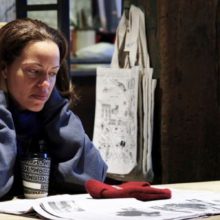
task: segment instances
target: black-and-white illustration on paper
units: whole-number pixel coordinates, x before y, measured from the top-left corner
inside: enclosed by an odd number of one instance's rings
[[[117,213],[118,216],[133,217],[144,217],[144,216],[149,218],[152,217],[156,217],[160,216],[160,212],[158,211],[148,211],[150,212],[145,211],[141,211],[137,209],[133,208],[126,208],[128,209],[123,209]]]
[[[133,169],[136,164],[137,156],[137,116],[138,94],[139,72],[139,68],[125,69],[110,69],[101,67],[97,69],[96,90],[96,102],[95,123],[93,141],[98,148],[109,167],[109,172],[114,173],[127,174]]]

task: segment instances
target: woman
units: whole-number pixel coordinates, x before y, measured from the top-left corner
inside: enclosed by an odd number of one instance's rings
[[[7,24],[0,29],[0,198],[8,194],[14,194],[14,188],[19,189],[21,179],[19,167],[19,159],[25,151],[34,151],[35,143],[42,139],[46,141],[47,148],[52,160],[51,182],[55,188],[56,184],[61,188],[68,189],[74,191],[75,184],[83,186],[88,179],[93,178],[104,181],[107,168],[99,153],[85,133],[79,119],[69,108],[70,102],[65,96],[73,100],[74,96],[70,90],[70,86],[67,75],[65,61],[67,54],[67,48],[65,40],[61,33],[39,21],[30,19],[17,19]],[[19,190],[15,193],[20,194]]]

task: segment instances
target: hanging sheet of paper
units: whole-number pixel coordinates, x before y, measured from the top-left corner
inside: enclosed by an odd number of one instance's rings
[[[102,156],[109,166],[108,173],[128,174],[136,165],[137,161],[137,112],[138,98],[139,68],[135,67],[131,69],[108,68],[100,67],[97,70],[97,74],[96,103],[96,113],[94,113],[100,117],[95,117],[95,127],[93,141],[99,149]]]
[[[108,172],[113,178],[121,180],[144,180],[153,181],[152,155],[154,98],[154,93],[156,86],[156,81],[153,77],[153,68],[150,67],[149,55],[147,50],[147,46],[145,24],[145,15],[140,9],[132,5],[130,8],[128,17],[124,13],[119,23],[116,34],[115,47],[110,68],[101,67],[97,68],[96,95],[96,110],[95,117],[93,141],[100,151],[109,168]],[[128,89],[133,77],[137,77],[138,81],[132,89]],[[138,68],[138,78],[134,73]],[[122,88],[127,89],[122,92]],[[131,105],[131,101],[136,104]],[[115,82],[121,82],[116,84]],[[117,109],[117,115],[115,112]]]

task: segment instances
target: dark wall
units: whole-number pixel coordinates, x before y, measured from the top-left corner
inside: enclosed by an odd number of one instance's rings
[[[84,127],[85,131],[90,138],[91,140],[93,136],[94,121],[95,111],[95,93],[96,77],[95,73],[85,76],[76,75],[78,76],[72,76],[72,81],[75,87],[76,92],[79,98],[79,101],[75,104],[77,104],[73,109],[74,113],[76,113],[80,118]]]
[[[171,182],[181,182],[215,180],[220,178],[220,133],[219,66],[218,43],[219,45],[218,19],[220,11],[218,11],[218,1],[211,0],[209,1],[199,0],[195,1],[187,0],[174,1],[160,0],[158,3],[158,24],[159,30],[158,34],[160,53],[160,88],[161,96],[160,145],[162,160],[162,179],[164,183]]]

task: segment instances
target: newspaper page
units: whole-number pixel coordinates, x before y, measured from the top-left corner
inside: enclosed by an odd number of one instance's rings
[[[137,128],[138,130],[137,121],[138,97],[139,75],[139,68],[135,67],[130,69],[126,69],[98,67],[97,69],[96,90],[96,102],[95,117],[93,141],[94,143],[100,151],[101,155],[108,165],[108,173],[119,174],[127,174],[137,165]]]
[[[20,199],[12,201],[0,202],[0,212],[4,213],[19,214],[24,214],[24,209],[27,208],[26,212],[33,210],[38,213],[39,218],[56,220],[57,219],[94,220],[100,219],[111,220],[124,220],[135,219],[144,220],[148,219],[155,220],[177,220],[190,219],[220,214],[220,193],[201,191],[195,191],[171,189],[172,193],[172,198],[170,199],[149,201],[145,202],[137,200],[133,198],[103,199],[93,199],[89,194],[67,195],[50,196],[45,198],[32,200],[24,199]],[[31,200],[32,206],[30,203]]]
[[[79,195],[50,202],[46,200],[37,204],[33,207],[37,212],[44,210],[49,215],[54,217],[49,219],[55,219],[62,218],[66,219],[89,220],[105,219],[106,220],[124,220],[128,220],[132,218],[139,219],[171,220],[178,220],[202,217],[213,215],[220,214],[220,195],[213,192],[185,191],[173,190],[173,199],[143,202],[132,198],[122,199],[91,199],[89,195]],[[45,217],[47,215],[41,215]]]
[[[24,214],[24,207],[26,207],[28,213],[31,209],[38,213],[39,218],[56,220],[57,219],[94,220],[101,219],[110,220],[114,219],[115,220],[143,219],[162,220],[177,220],[190,219],[220,214],[220,193],[212,192],[180,190],[172,189],[172,198],[164,200],[157,200],[144,202],[131,198],[105,199],[93,199],[89,194],[67,195],[63,195],[51,196],[41,199],[32,200],[32,205],[30,205],[30,200],[25,199],[5,202],[0,202],[0,212],[18,214]],[[17,207],[13,205],[16,201]],[[28,205],[25,205],[26,201]]]

